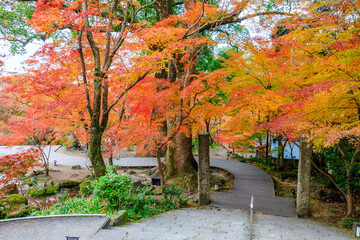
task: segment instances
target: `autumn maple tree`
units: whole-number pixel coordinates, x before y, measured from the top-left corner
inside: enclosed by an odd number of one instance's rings
[[[297,49],[304,64],[299,68],[302,86],[304,86],[303,93],[307,94],[307,98],[303,100],[303,104],[301,116],[303,121],[307,124],[307,134],[316,148],[328,147],[333,146],[338,151],[346,169],[346,183],[342,188],[329,171],[322,172],[337,188],[345,197],[348,209],[347,216],[354,215],[354,183],[355,169],[358,169],[360,149],[359,134],[359,87],[358,83],[359,71],[357,67],[359,59],[358,53],[360,40],[359,35],[359,1],[351,1],[338,2],[330,1],[324,1],[312,5],[310,9],[312,21],[307,23],[309,27],[305,29],[295,29],[291,36],[296,36],[301,49]],[[352,155],[344,154],[348,148],[346,143],[352,144],[354,148]],[[314,167],[321,171],[319,167],[312,162]]]
[[[216,31],[229,24],[238,24],[251,18],[259,16],[265,16],[282,15],[287,14],[283,11],[270,11],[274,9],[265,4],[248,1],[227,1],[223,4],[217,3],[208,3],[196,1],[184,1],[185,12],[183,15],[186,20],[182,26],[175,22],[178,32],[183,27],[183,33],[182,38],[189,40],[196,39],[202,36],[211,36],[212,32]],[[190,86],[196,77],[195,77],[197,61],[204,51],[200,50],[210,42],[195,45],[185,48],[186,51],[179,55],[172,56],[166,60],[168,65],[167,72],[167,79],[181,84],[184,89]],[[196,166],[191,150],[192,138],[191,124],[187,124],[187,131],[180,131],[174,138],[172,146],[168,147],[167,161],[169,167],[175,166],[169,171],[176,175],[182,175],[185,173],[194,173]],[[164,16],[168,18],[158,24],[164,23],[171,24],[171,20],[179,18],[175,15],[176,11],[170,7],[172,1],[159,1],[156,7],[159,18]],[[190,106],[191,100],[186,98],[182,100],[184,105]],[[172,123],[168,121],[166,128],[172,130]],[[279,1],[274,6],[283,4],[285,2]],[[156,27],[161,25],[154,25]]]
[[[0,185],[1,187],[0,192],[4,191],[4,186],[13,184],[18,178],[23,176],[30,170],[34,167],[39,165],[39,153],[37,149],[31,148],[27,150],[20,153],[3,156],[0,157]]]
[[[101,2],[75,1],[68,2],[60,1],[38,1],[31,22],[32,27],[38,32],[44,33],[48,36],[68,28],[68,38],[64,38],[47,45],[38,53],[38,59],[29,61],[30,65],[40,63],[40,69],[34,68],[32,75],[27,76],[25,80],[20,78],[13,81],[14,86],[24,81],[32,81],[32,85],[28,85],[33,91],[27,92],[27,89],[16,89],[25,94],[43,98],[43,110],[47,112],[49,117],[62,119],[66,122],[71,122],[72,126],[86,128],[89,132],[90,158],[97,178],[105,173],[105,166],[101,152],[101,146],[102,136],[107,126],[110,112],[127,91],[144,78],[152,67],[146,62],[139,62],[139,57],[136,65],[132,66],[127,63],[129,54],[119,52],[135,46],[132,42],[126,42],[127,37],[145,26],[136,19],[138,13],[148,6],[126,1]],[[65,105],[72,106],[67,113],[63,115]],[[50,60],[46,63],[40,61],[45,60]],[[127,72],[130,67],[132,72]],[[86,108],[87,114],[83,113]],[[51,79],[52,83],[46,80]],[[113,89],[110,93],[109,88]],[[30,104],[35,105],[32,101]]]
[[[358,1],[320,1],[315,3],[309,2],[304,2],[302,13],[288,20],[282,21],[275,29],[276,38],[269,40],[269,44],[255,44],[257,51],[251,49],[242,53],[233,55],[229,60],[225,61],[226,66],[221,73],[232,78],[233,82],[229,86],[230,91],[236,89],[232,93],[233,101],[239,100],[234,106],[237,111],[229,112],[237,117],[229,121],[237,121],[237,125],[231,123],[228,127],[234,126],[233,132],[240,131],[251,134],[258,130],[270,131],[271,135],[279,135],[291,140],[302,139],[313,144],[315,149],[322,151],[328,147],[333,147],[338,154],[339,162],[343,162],[346,178],[345,183],[338,182],[339,178],[328,169],[322,169],[312,161],[313,166],[331,181],[346,199],[348,211],[346,215],[350,216],[354,214],[354,178],[357,173],[360,150],[358,125],[359,121],[358,86],[358,66],[359,28]],[[352,154],[348,153],[350,146],[352,146]],[[263,112],[264,119],[257,113]]]
[[[185,110],[189,109],[196,93],[192,84],[196,79],[196,63],[203,52],[202,48],[212,42],[210,33],[228,24],[238,24],[251,18],[262,16],[265,20],[271,16],[288,14],[276,7],[286,5],[284,1],[273,2],[271,6],[261,2],[243,1],[228,1],[224,4],[193,1],[185,1],[182,7],[168,0],[151,1],[90,1],[84,0],[64,1],[60,0],[46,1],[39,0],[36,4],[34,14],[29,22],[33,29],[47,37],[55,36],[53,42],[46,45],[28,62],[29,66],[27,75],[14,77],[6,81],[9,90],[26,99],[28,105],[37,109],[39,115],[54,119],[68,132],[80,134],[79,138],[89,141],[89,155],[97,177],[106,173],[101,147],[104,134],[109,128],[114,126],[121,108],[118,104],[128,92],[130,99],[131,91],[140,81],[158,85],[161,78],[173,84],[181,97],[174,106],[169,106],[168,111],[176,111],[181,105]],[[191,143],[191,122],[174,136],[173,155],[168,160],[175,163],[174,174],[189,172],[195,173],[196,164],[192,156]],[[168,122],[166,137],[174,127],[182,125],[186,114],[184,111],[177,111],[176,117]],[[161,92],[165,90],[160,86],[156,91]],[[154,112],[160,107],[154,106]]]

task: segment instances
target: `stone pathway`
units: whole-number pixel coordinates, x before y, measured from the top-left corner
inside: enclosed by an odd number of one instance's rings
[[[218,239],[249,239],[250,235],[249,226],[249,212],[243,211],[249,209],[251,195],[254,195],[254,208],[257,212],[274,214],[278,216],[255,214],[253,227],[254,231],[253,240],[286,239],[292,240],[319,239],[329,240],[352,239],[350,235],[337,228],[328,226],[314,221],[295,218],[296,214],[293,200],[289,198],[283,198],[275,197],[273,183],[270,177],[262,171],[252,166],[239,162],[217,159],[211,159],[211,166],[222,168],[232,173],[235,177],[233,191],[228,193],[214,192],[212,198],[212,205],[218,209],[183,209],[165,213],[158,216],[146,219],[138,223],[131,223],[121,228],[101,229],[102,224],[98,218],[80,218],[75,221],[68,218],[35,220],[24,220],[5,223],[0,221],[0,239],[9,240],[43,239],[48,240],[66,239],[65,236],[80,236],[80,240],[93,239],[99,240],[124,239],[148,240],[153,239]],[[156,166],[156,160],[151,158],[122,158],[115,160],[115,164],[123,166]],[[51,162],[55,159],[61,164],[85,166],[88,162],[87,158],[69,156],[54,152],[51,155]],[[4,153],[2,147],[0,147],[0,153]],[[281,217],[280,216],[290,216],[294,217]]]
[[[104,216],[73,217],[69,216],[60,216],[62,217],[31,218],[19,220],[5,221],[0,221],[0,240],[65,240],[66,236],[73,237],[80,237],[81,240],[91,239],[96,233],[107,222],[108,218]]]
[[[131,223],[126,226],[100,230],[93,238],[95,240],[117,240],[121,239],[142,240],[175,240],[194,239],[221,240],[250,239],[249,222],[249,213],[241,210],[217,210],[216,209],[183,209],[165,213],[158,216],[146,219],[138,223]],[[320,223],[308,220],[264,215],[260,214],[255,214],[255,219],[253,240],[271,240],[275,239],[290,240],[315,240],[319,239],[326,240],[339,240],[352,239],[348,234],[335,227],[330,227]]]
[[[256,167],[243,163],[229,160],[215,159],[211,159],[210,165],[224,169],[228,171],[234,175],[234,182],[232,192],[213,192],[211,205],[223,209],[236,209],[249,210],[250,206],[251,197],[253,194],[254,200],[254,211],[273,215],[291,217],[296,217],[295,205],[294,198],[276,197],[274,187],[273,181],[270,176]]]

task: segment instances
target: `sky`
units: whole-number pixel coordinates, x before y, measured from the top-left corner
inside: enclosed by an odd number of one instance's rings
[[[9,49],[8,44],[4,43],[0,43],[0,47],[2,48],[0,52],[5,54],[6,56],[4,61],[4,65],[3,69],[4,69],[3,73],[4,75],[8,75],[14,73],[24,73],[23,66],[22,62],[23,62],[31,57],[44,43],[42,42],[36,42],[28,44],[25,48],[26,50],[26,54],[21,55],[19,54],[15,55],[11,55],[9,51],[7,50]]]
[[[4,71],[0,72],[0,75],[10,75],[16,73],[26,73],[23,68],[24,66],[23,62],[31,57],[45,42],[39,41],[32,43],[28,44],[25,48],[26,50],[26,54],[20,55],[20,54],[13,56],[9,53],[8,48],[9,48],[5,42],[0,42],[0,55],[5,53],[6,57],[4,61],[5,64],[3,68]],[[259,25],[259,18],[253,18],[242,23],[248,30],[251,37],[263,37],[268,36],[272,33],[270,29],[265,29]],[[221,44],[221,48],[223,47]]]
[[[45,44],[43,41],[38,41],[33,43],[29,43],[25,48],[27,53],[22,55],[18,54],[12,56],[8,50],[9,49],[8,44],[4,43],[0,43],[0,53],[5,53],[6,56],[4,62],[5,63],[3,69],[5,70],[1,73],[4,75],[10,75],[14,73],[25,73],[23,68],[24,66],[23,62],[30,58],[31,56]],[[259,27],[258,21],[253,19],[251,20],[247,20],[244,24],[249,31],[251,37],[255,37],[259,36],[264,37],[265,35],[269,35],[271,31],[267,30],[263,28]]]

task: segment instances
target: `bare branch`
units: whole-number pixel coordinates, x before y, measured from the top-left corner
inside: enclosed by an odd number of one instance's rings
[[[340,187],[336,182],[331,175],[327,173],[322,170],[314,163],[312,159],[310,159],[311,163],[316,169],[319,172],[324,176],[330,180],[338,190],[342,193],[345,198],[346,198],[346,194]]]
[[[80,30],[78,41],[79,47],[78,51],[80,56],[81,65],[82,71],[82,76],[85,89],[86,99],[86,104],[90,117],[92,117],[92,111],[90,99],[88,86],[86,74],[86,68],[85,61],[82,49],[82,30]]]
[[[198,24],[204,16],[205,10],[205,1],[203,0],[202,3],[202,11],[197,21],[191,26],[190,26],[186,32],[181,38],[184,38],[186,35],[187,37],[187,35],[191,29],[198,25]]]
[[[137,77],[139,78],[127,87],[125,89],[122,93],[118,95],[114,102],[110,105],[106,111],[104,110],[106,114],[107,112],[107,115],[110,111],[118,102],[127,92],[128,91],[138,84],[140,81],[144,79],[151,70],[148,71],[139,77]]]
[[[153,5],[158,1],[156,0],[154,0],[154,1],[150,3],[140,7],[139,9],[134,12],[135,14],[136,16],[138,12],[145,8],[149,7]]]
[[[214,21],[208,22],[203,25],[199,28],[183,36],[182,38],[186,38],[187,37],[203,31],[210,30],[216,26],[221,25],[225,25],[231,23],[239,23],[248,19],[249,19],[260,16],[271,15],[280,15],[293,16],[293,14],[275,11],[271,12],[262,12],[254,14],[251,14],[240,18],[235,16],[238,14],[232,14],[228,16]]]

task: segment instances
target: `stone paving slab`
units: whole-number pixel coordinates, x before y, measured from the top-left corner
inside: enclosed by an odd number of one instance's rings
[[[354,239],[353,234],[350,234],[343,229],[338,228],[322,223],[311,220],[305,219],[283,217],[271,216],[272,215],[255,214],[254,219],[254,240],[269,240],[267,239],[282,240],[339,240]]]
[[[80,240],[90,239],[104,224],[109,219],[106,217],[63,217],[59,218],[55,217],[53,218],[23,219],[23,220],[4,222],[0,222],[0,240],[66,240],[66,236],[73,237],[80,237]]]

